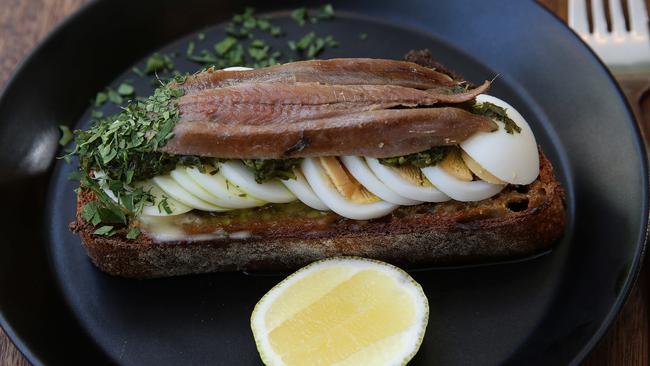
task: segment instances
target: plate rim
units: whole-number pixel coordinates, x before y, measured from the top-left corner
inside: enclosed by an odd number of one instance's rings
[[[629,118],[632,122],[634,132],[634,140],[641,156],[641,166],[644,180],[643,189],[645,196],[643,203],[644,218],[641,226],[645,228],[637,245],[637,254],[631,268],[621,292],[614,305],[610,310],[595,333],[574,357],[570,364],[581,364],[594,350],[600,344],[620,313],[628,298],[633,287],[636,283],[647,254],[648,238],[650,231],[650,178],[648,149],[650,146],[643,139],[639,122],[635,116],[628,100],[612,72],[592,48],[587,45],[582,38],[555,13],[541,3],[535,2],[541,9],[551,15],[554,21],[570,33],[587,51],[613,83],[618,95],[622,99]]]

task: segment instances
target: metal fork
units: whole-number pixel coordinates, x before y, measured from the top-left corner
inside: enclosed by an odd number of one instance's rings
[[[650,38],[648,26],[648,13],[644,0],[626,0],[629,18],[630,30],[627,30],[621,0],[609,0],[609,11],[611,20],[612,30],[608,31],[603,0],[591,0],[593,31],[590,33],[587,12],[587,5],[586,0],[568,0],[568,24],[596,53],[611,70],[625,93],[639,122],[643,121],[640,106],[641,99],[650,88]],[[650,128],[639,123],[645,136],[650,137]],[[648,128],[647,135],[644,128]]]
[[[609,66],[615,68],[645,64],[650,64],[650,40],[648,26],[648,15],[644,0],[627,0],[627,5],[631,30],[627,31],[621,0],[612,0],[608,1],[612,28],[612,32],[608,31],[603,0],[592,0],[592,9],[593,32],[590,33],[587,15],[587,7],[586,0],[569,0],[568,17],[569,26],[575,30],[581,37],[601,58]]]

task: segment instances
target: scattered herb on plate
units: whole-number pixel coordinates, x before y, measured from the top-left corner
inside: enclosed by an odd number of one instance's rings
[[[70,129],[66,126],[64,125],[60,125],[59,128],[61,132],[61,136],[58,142],[60,146],[65,146],[72,140],[74,136]]]
[[[150,75],[156,72],[165,71],[174,71],[174,64],[170,55],[164,55],[159,53],[155,53],[147,59],[144,72]]]

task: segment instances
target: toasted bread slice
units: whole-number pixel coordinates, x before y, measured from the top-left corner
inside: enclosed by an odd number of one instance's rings
[[[254,234],[242,239],[226,237],[201,241],[169,242],[159,243],[144,232],[135,240],[125,239],[126,229],[111,237],[93,235],[95,228],[81,218],[81,207],[94,198],[92,192],[83,189],[78,196],[76,222],[71,224],[71,229],[80,234],[89,255],[95,265],[109,274],[126,277],[148,278],[220,271],[254,270],[271,271],[295,269],[316,260],[331,256],[352,255],[378,259],[407,268],[437,265],[456,265],[521,258],[548,250],[564,231],[565,219],[564,191],[554,176],[553,167],[540,151],[540,175],[536,181],[526,186],[509,186],[496,196],[479,202],[449,202],[400,207],[388,216],[368,221],[349,220],[336,216],[325,228],[316,221],[322,218],[302,217],[298,220],[288,220],[282,217],[256,220],[254,215],[247,221],[239,223],[238,230],[249,230]],[[212,226],[211,231],[220,229]]]

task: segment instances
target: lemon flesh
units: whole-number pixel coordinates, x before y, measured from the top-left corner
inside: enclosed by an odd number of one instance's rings
[[[420,286],[406,272],[386,263],[354,257],[339,257],[316,262],[291,275],[266,294],[256,306],[251,319],[251,325],[258,349],[265,365],[400,365],[407,363],[417,351],[422,341],[428,318],[428,302]]]

